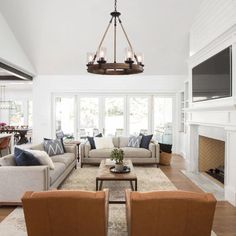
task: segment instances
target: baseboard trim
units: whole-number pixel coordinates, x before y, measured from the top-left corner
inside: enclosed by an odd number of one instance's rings
[[[229,202],[234,206],[236,206],[236,194],[235,189],[229,186],[225,186],[225,199]]]

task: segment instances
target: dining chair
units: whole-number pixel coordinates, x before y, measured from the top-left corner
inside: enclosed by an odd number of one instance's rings
[[[9,154],[11,153],[11,149],[10,145],[11,141],[11,136],[7,137],[5,137],[1,139],[0,140],[0,155],[2,158],[2,151],[6,149],[8,150]]]

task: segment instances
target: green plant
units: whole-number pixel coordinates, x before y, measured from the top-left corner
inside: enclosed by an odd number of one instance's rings
[[[116,148],[112,150],[110,158],[112,159],[110,160],[115,160],[116,164],[123,164],[124,155],[124,151],[121,149]]]

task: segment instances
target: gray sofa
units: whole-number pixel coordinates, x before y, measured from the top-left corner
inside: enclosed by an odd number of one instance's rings
[[[152,141],[149,145],[149,149],[139,148],[128,147],[128,141],[129,137],[113,137],[112,139],[114,147],[123,149],[124,151],[125,158],[128,159],[132,160],[133,165],[134,164],[155,164],[158,166],[160,154],[159,144],[156,142]],[[100,163],[102,159],[110,158],[110,154],[113,149],[91,149],[90,143],[88,141],[85,143],[80,144],[80,152],[81,166],[82,168],[84,164],[98,164]]]
[[[0,158],[0,205],[21,205],[21,198],[25,191],[40,191],[52,189],[57,188],[68,175],[77,165],[77,145],[67,145],[66,143],[65,148],[66,152],[63,154],[50,157],[54,163],[56,169],[52,170],[47,166],[16,166],[15,160],[13,155],[9,155],[2,158]],[[44,150],[42,144],[36,146],[32,146],[31,149],[36,150]]]

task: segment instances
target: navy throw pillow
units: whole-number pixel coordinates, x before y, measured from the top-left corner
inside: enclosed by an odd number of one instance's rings
[[[148,136],[141,134],[139,135],[142,136],[141,143],[140,144],[140,148],[142,148],[149,149],[149,145],[153,136],[154,135],[146,135]]]
[[[32,154],[22,149],[15,147],[14,152],[14,158],[17,166],[37,166],[41,165],[37,158]]]
[[[88,136],[87,138],[90,144],[91,148],[92,149],[96,149],[95,142],[94,143],[94,138],[95,137],[90,137]],[[99,134],[95,136],[96,137],[102,137],[102,133],[99,133]]]

